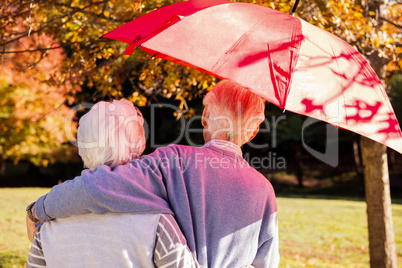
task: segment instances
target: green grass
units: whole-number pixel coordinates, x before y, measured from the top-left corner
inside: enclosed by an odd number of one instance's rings
[[[323,268],[348,267],[352,268],[365,267],[369,267],[368,236],[367,226],[366,203],[363,201],[344,200],[334,199],[331,195],[331,199],[309,198],[285,198],[287,197],[278,198],[278,213],[280,240],[281,263],[280,267],[315,267]],[[396,204],[392,204],[395,238],[398,257],[398,267],[402,267],[402,205]]]
[[[49,191],[49,189],[37,188],[1,188],[0,191],[0,267],[24,267],[29,250],[30,244],[26,234],[26,214],[25,209],[28,204]]]
[[[360,201],[333,199],[321,199],[316,197],[304,198],[294,197],[278,197],[281,267],[289,267],[293,268],[306,267],[334,268],[339,267],[369,267],[367,223],[366,214],[366,206],[364,201]],[[24,267],[29,250],[30,244],[26,236],[25,221],[25,206],[46,192],[50,189],[38,188],[18,188],[12,189],[6,188],[0,189],[0,267]],[[393,218],[399,268],[402,267],[402,205],[393,203]]]

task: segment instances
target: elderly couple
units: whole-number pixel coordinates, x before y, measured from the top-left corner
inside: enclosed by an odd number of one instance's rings
[[[279,267],[277,207],[274,191],[268,180],[248,164],[242,157],[241,146],[254,138],[264,117],[264,104],[261,98],[242,87],[229,81],[220,81],[205,97],[202,121],[205,145],[201,147],[174,145],[157,149],[150,155],[139,157],[144,150],[145,142],[142,114],[129,102],[124,100],[98,103],[80,119],[77,135],[80,155],[87,169],[79,176],[54,187],[50,192],[28,206],[27,227],[32,244],[27,267],[218,267]],[[35,233],[35,224],[45,222]]]

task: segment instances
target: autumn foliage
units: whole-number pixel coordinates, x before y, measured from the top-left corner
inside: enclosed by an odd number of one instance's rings
[[[3,55],[0,67],[0,155],[3,161],[7,159],[17,163],[21,160],[28,160],[36,165],[41,165],[45,166],[57,160],[67,160],[73,147],[69,146],[65,130],[75,131],[75,124],[68,115],[70,110],[66,105],[66,92],[73,90],[67,82],[62,86],[57,85],[56,81],[59,76],[59,67],[66,58],[63,49],[52,50],[51,57],[39,51],[28,53],[15,53]],[[13,49],[17,50],[30,49],[50,45],[56,41],[44,34],[35,33],[28,37],[22,38],[17,42],[13,44]],[[17,20],[16,29],[21,31],[22,20]]]

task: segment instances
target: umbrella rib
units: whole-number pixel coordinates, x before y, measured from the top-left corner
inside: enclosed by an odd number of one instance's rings
[[[334,57],[338,71],[338,73],[341,73],[341,70],[339,65],[338,58],[336,57]],[[335,55],[335,52],[331,43],[329,39],[327,37],[327,41],[331,49],[333,55]],[[344,92],[345,87],[343,83],[342,79],[339,79],[341,86],[341,91]],[[347,115],[347,111],[345,106],[343,107],[345,115],[346,117]],[[342,94],[342,97],[344,101],[345,104],[346,100],[345,102],[345,96],[346,95]],[[339,126],[339,123],[338,124]]]
[[[299,57],[299,49],[294,49],[290,48],[290,54],[291,52],[289,67],[289,72],[290,76],[286,90],[284,102],[283,107],[283,112],[285,112],[286,108],[287,99],[290,93],[292,81],[293,79],[293,72],[296,67],[297,62]],[[296,38],[295,39],[295,35],[296,31],[293,31],[292,39],[298,40],[299,42],[298,46],[299,48],[301,47],[302,39]]]
[[[269,17],[267,16],[262,19],[254,24],[250,29],[235,41],[228,50],[224,53],[222,57],[219,58],[212,68],[212,72],[217,72],[226,61],[229,56],[242,42],[249,34],[256,27],[264,21],[268,19]]]
[[[271,57],[270,48],[269,44],[267,44],[267,56],[269,68],[271,79],[272,85],[273,85],[276,98],[279,100],[280,108],[284,108],[284,105],[281,100],[281,95],[279,91],[279,89],[276,78],[275,71],[273,64],[273,61]]]

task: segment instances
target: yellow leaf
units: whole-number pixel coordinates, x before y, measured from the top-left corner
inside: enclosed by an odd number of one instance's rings
[[[109,11],[104,11],[103,14],[107,17],[109,17],[110,13]]]
[[[42,165],[45,167],[47,167],[49,163],[49,160],[45,159],[42,160]]]
[[[393,44],[395,42],[393,38],[391,37],[389,37],[386,43],[389,44]]]

